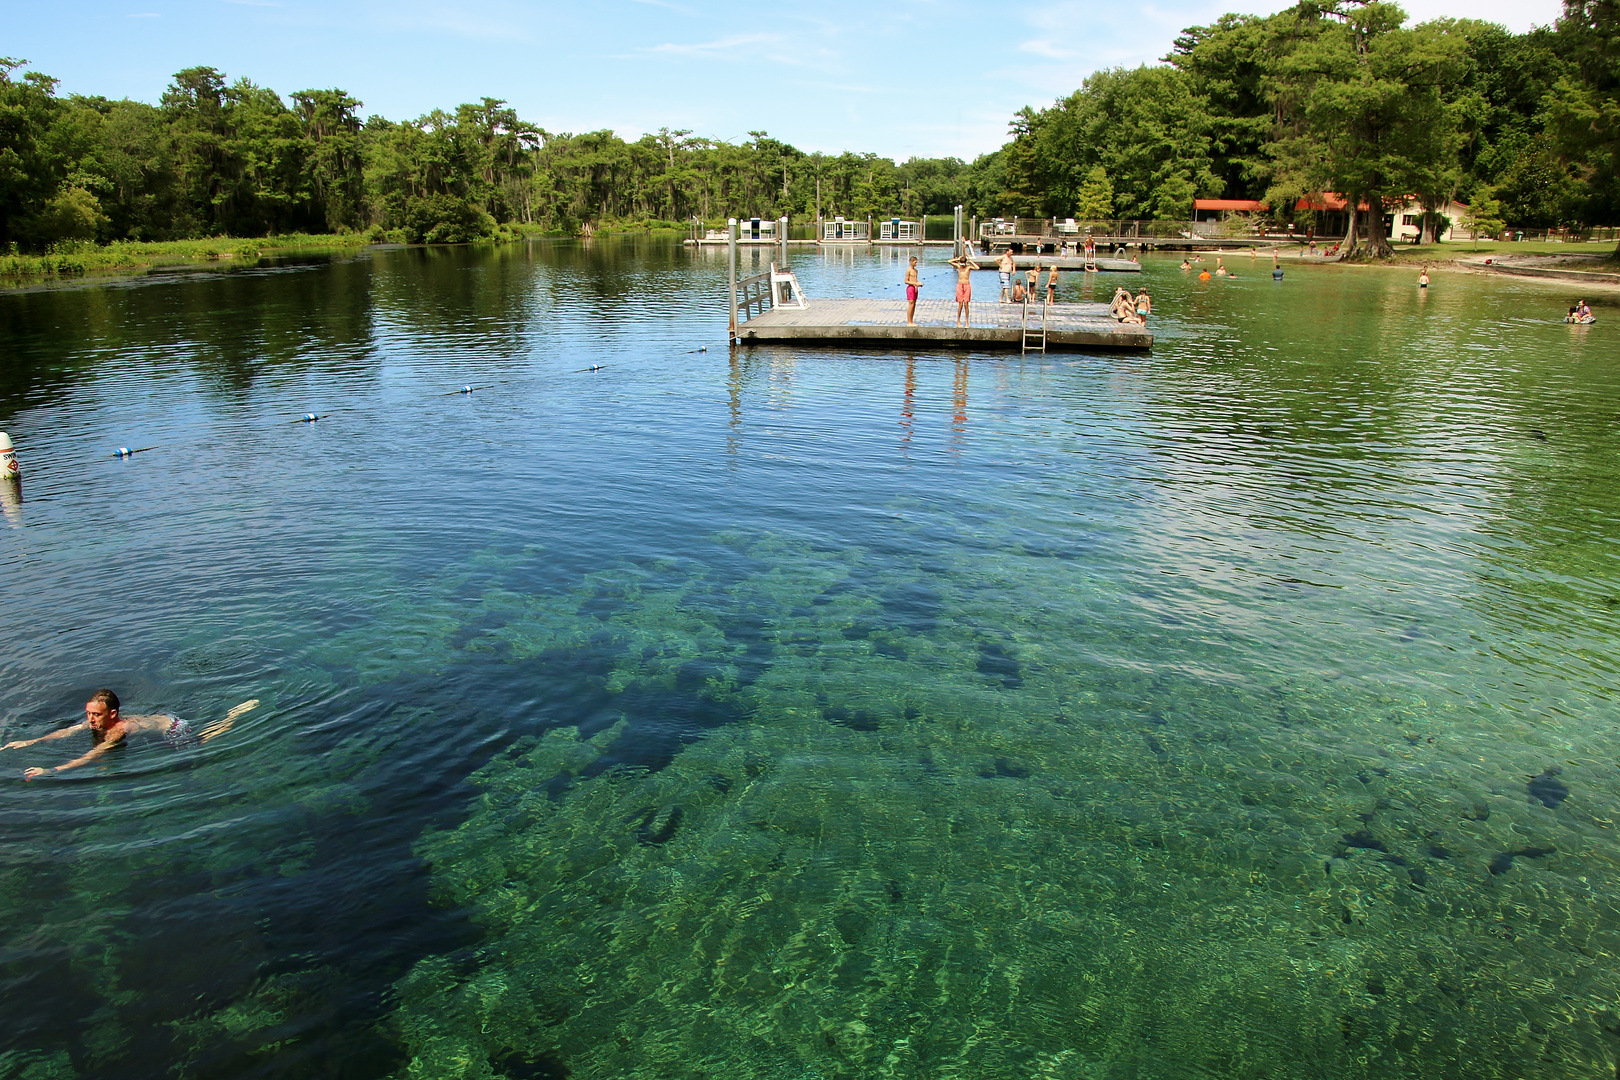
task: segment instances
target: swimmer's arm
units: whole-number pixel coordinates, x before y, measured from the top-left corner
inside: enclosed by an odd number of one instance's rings
[[[48,772],[58,772],[79,767],[97,759],[122,742],[128,729],[121,726],[122,730],[109,731],[103,742],[95,746],[82,756],[64,763],[49,770],[37,767],[26,769],[24,773],[26,779],[32,779]]]
[[[16,748],[23,748],[40,742],[59,739],[89,727],[88,721],[82,721],[69,727],[57,730],[34,739],[13,741],[0,746],[0,750]]]
[[[79,767],[95,760],[121,742],[121,738],[109,737],[106,741],[93,748],[84,755],[48,770],[36,767],[27,769],[24,774],[27,780],[43,775],[47,772],[58,772]]]

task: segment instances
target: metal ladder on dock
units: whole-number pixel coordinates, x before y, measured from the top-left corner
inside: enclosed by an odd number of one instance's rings
[[[1039,327],[1032,330],[1029,325],[1029,300],[1026,294],[1023,308],[1021,326],[1021,355],[1036,349],[1043,354],[1047,351],[1047,317],[1048,301],[1044,295],[1042,299],[1040,321]]]

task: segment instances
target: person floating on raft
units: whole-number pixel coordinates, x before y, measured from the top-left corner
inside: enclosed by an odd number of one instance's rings
[[[1589,325],[1595,322],[1595,317],[1585,299],[1577,300],[1576,305],[1570,308],[1565,321],[1574,324]]]
[[[189,723],[170,714],[122,717],[119,712],[120,703],[116,694],[109,689],[99,689],[93,693],[85,706],[85,719],[81,722],[34,739],[12,741],[0,746],[0,751],[27,747],[41,742],[59,739],[88,729],[93,743],[91,750],[77,758],[49,769],[31,766],[23,774],[29,780],[50,772],[59,772],[91,763],[124,741],[127,736],[136,732],[159,733],[175,750],[196,743],[204,743],[230,730],[236,718],[260,704],[257,699],[244,702],[230,710],[222,720],[207,725],[199,732],[194,732]]]

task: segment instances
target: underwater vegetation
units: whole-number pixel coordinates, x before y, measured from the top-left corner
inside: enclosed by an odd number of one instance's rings
[[[740,535],[716,538],[733,556],[705,567],[625,564],[506,621],[495,634],[516,666],[583,640],[621,707],[517,741],[474,774],[477,793],[468,820],[420,841],[441,904],[467,912],[485,935],[475,947],[423,959],[397,986],[396,1025],[415,1077],[1485,1077],[1587,1077],[1612,1071],[1620,987],[1614,800],[1582,783],[1614,769],[1570,754],[1527,785],[1520,764],[1549,752],[1534,730],[1495,729],[1454,699],[1292,678],[1226,659],[1215,637],[1114,664],[1103,650],[1113,632],[1030,600],[1015,558],[994,582],[936,555],[926,570],[897,558]],[[680,722],[655,761],[631,750],[659,721],[643,709],[684,701],[711,726]]]

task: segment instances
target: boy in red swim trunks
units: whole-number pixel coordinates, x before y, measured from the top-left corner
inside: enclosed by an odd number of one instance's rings
[[[911,256],[910,264],[905,276],[906,294],[908,304],[906,326],[915,326],[915,309],[919,293],[920,283],[917,266],[918,260],[916,256]]]
[[[970,307],[971,303],[971,289],[970,272],[981,268],[965,254],[951,260],[949,264],[956,267],[958,274],[958,281],[956,287],[956,300],[958,307],[956,325],[971,327]]]

